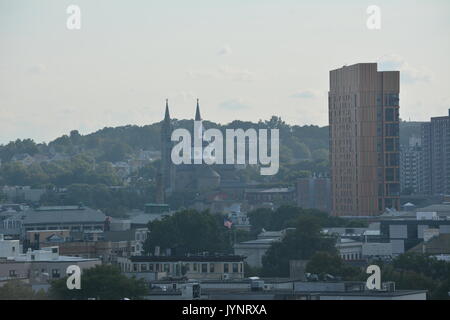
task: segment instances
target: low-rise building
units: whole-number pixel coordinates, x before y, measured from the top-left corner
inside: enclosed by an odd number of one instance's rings
[[[309,178],[302,178],[297,180],[297,206],[307,209],[317,209],[326,212],[330,212],[331,208],[331,182],[329,178],[315,177]]]
[[[428,238],[430,233],[436,233],[432,230],[436,230],[440,234],[450,234],[450,216],[447,211],[440,212],[438,211],[429,211],[428,208],[421,208],[414,212],[405,212],[400,215],[384,216],[380,222],[381,237],[388,240],[392,243],[393,254],[401,254],[415,246],[424,240],[424,238]],[[446,210],[450,210],[450,205],[432,205],[431,208],[439,209],[445,207]]]
[[[282,188],[256,189],[246,189],[244,195],[245,199],[251,204],[259,204],[263,202],[288,203],[295,202],[296,196],[295,188],[288,188],[284,187]]]
[[[235,255],[190,255],[186,256],[133,256],[125,258],[119,256],[117,262],[124,274],[141,276],[146,273],[153,273],[155,280],[162,278],[173,277],[193,279],[208,279],[212,280],[233,279],[240,279],[244,278],[244,257]]]
[[[450,234],[440,234],[427,240],[425,240],[409,250],[408,252],[420,253],[429,255],[434,256],[441,260],[448,260],[450,256]]]
[[[30,202],[35,203],[39,202],[42,196],[46,191],[45,189],[37,188],[33,188],[29,186],[3,186],[3,192],[7,197],[9,201],[16,202]]]
[[[426,300],[427,296],[427,290],[396,290],[395,284],[391,282],[383,283],[381,290],[370,290],[365,287],[365,282],[348,282],[340,281],[318,282],[312,282],[282,279],[266,279],[255,277],[238,280],[210,281],[206,280],[202,281],[188,281],[184,280],[172,281],[152,281],[150,293],[147,299],[158,300]]]
[[[242,242],[234,245],[234,254],[243,256],[245,257],[245,261],[249,266],[254,267],[258,267],[258,268],[262,267],[262,259],[263,257],[274,242],[278,242],[280,240],[275,238],[268,239],[258,239],[247,241]]]
[[[102,263],[99,259],[88,259],[77,257],[60,256],[59,246],[46,247],[39,250],[33,250],[29,249],[26,253],[21,253],[21,248],[19,240],[5,240],[1,234],[0,239],[0,280],[23,279],[29,279],[30,283],[44,283],[50,280],[57,279],[65,276],[67,268],[71,265],[75,265],[79,266],[81,270],[91,268]]]
[[[32,210],[28,210],[23,221],[23,225],[25,231],[64,230],[76,231],[97,230],[104,230],[105,227],[106,217],[101,211],[82,206],[62,206],[40,207]]]
[[[141,255],[143,252],[143,246],[148,234],[148,228],[135,228],[123,231],[114,231],[88,230],[83,232],[66,230],[27,231],[25,240],[26,248],[39,249],[46,246],[58,245],[62,255],[86,258],[98,258],[104,263],[117,263],[117,256],[124,257],[128,257],[134,255]]]

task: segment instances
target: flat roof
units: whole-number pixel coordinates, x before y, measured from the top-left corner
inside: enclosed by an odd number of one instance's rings
[[[242,262],[245,258],[244,256],[234,255],[227,255],[207,256],[193,255],[191,256],[132,256],[128,258],[133,262],[176,262],[180,261],[189,262],[211,262],[215,261],[236,262]]]

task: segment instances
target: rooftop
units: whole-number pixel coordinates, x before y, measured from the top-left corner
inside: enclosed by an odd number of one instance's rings
[[[206,256],[200,255],[191,255],[189,256],[131,256],[130,259],[133,262],[182,262],[180,261],[187,262],[209,262],[213,261],[220,262],[218,261],[235,262],[239,262],[243,261],[245,257],[236,255],[204,255]]]
[[[424,253],[422,252],[429,254],[450,254],[450,234],[440,234],[440,235],[432,238],[427,242],[423,242],[410,249],[409,252]]]
[[[31,210],[26,212],[26,215],[23,223],[26,225],[35,224],[50,224],[73,223],[103,223],[107,217],[100,211],[85,207],[70,207],[42,207],[38,209]]]

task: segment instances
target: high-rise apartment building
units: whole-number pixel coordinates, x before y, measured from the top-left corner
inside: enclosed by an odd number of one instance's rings
[[[399,209],[400,182],[399,157],[399,71],[378,72],[376,63],[362,63],[330,71],[329,112],[330,150],[332,204],[332,214],[338,216],[372,216],[380,214],[387,208]]]
[[[423,153],[422,154],[421,140],[420,138],[412,137],[409,140],[409,145],[405,146],[401,146],[400,155],[400,178],[401,192],[405,194],[416,194],[420,192],[420,173],[422,169],[422,164],[421,160]]]
[[[450,108],[449,111],[449,116],[436,117],[432,117],[430,122],[422,124],[421,130],[422,148],[423,152],[421,161],[423,162],[423,169],[420,176],[421,182],[421,192],[426,194],[441,195],[450,194]]]

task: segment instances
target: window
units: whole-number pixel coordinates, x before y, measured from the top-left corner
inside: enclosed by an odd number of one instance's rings
[[[9,270],[9,276],[12,277],[16,277],[17,275],[16,276],[16,271],[14,270]]]
[[[386,105],[389,106],[398,106],[399,104],[399,95],[397,94],[387,94],[386,97]]]
[[[154,268],[154,265],[153,264],[149,264],[149,271],[153,272]]]
[[[386,166],[398,166],[399,164],[399,154],[397,153],[393,153],[391,154],[386,154]]]
[[[207,267],[208,267],[206,263],[205,263],[201,265],[201,272],[203,273],[207,273]]]
[[[232,266],[232,271],[233,273],[237,273],[238,271],[238,264],[237,263],[233,263]]]
[[[387,184],[387,195],[390,196],[399,196],[400,192],[400,185],[397,183],[391,183]],[[390,205],[389,207],[391,207]]]
[[[394,109],[392,108],[386,108],[385,111],[385,120],[388,121],[394,121],[395,117],[394,114]]]
[[[60,278],[60,273],[59,269],[52,269],[52,278]]]
[[[385,125],[385,135],[388,136],[398,136],[399,134],[399,124],[397,123],[389,123]]]
[[[209,272],[212,273],[214,273],[215,269],[215,267],[214,263],[210,263],[210,268]]]
[[[138,264],[135,264],[134,262],[133,267],[133,271],[136,272],[138,271]]]
[[[224,263],[224,273],[228,273],[229,271],[229,264],[228,263]]]
[[[147,264],[141,264],[141,271],[147,271]]]
[[[193,263],[193,269],[194,271],[198,271],[198,267],[197,263]]]
[[[164,272],[170,272],[170,265],[168,264],[164,264]]]
[[[395,181],[395,172],[394,168],[386,168],[385,171],[385,177],[386,181]]]
[[[378,94],[376,98],[376,102],[377,106],[382,106],[382,95],[380,94]]]

